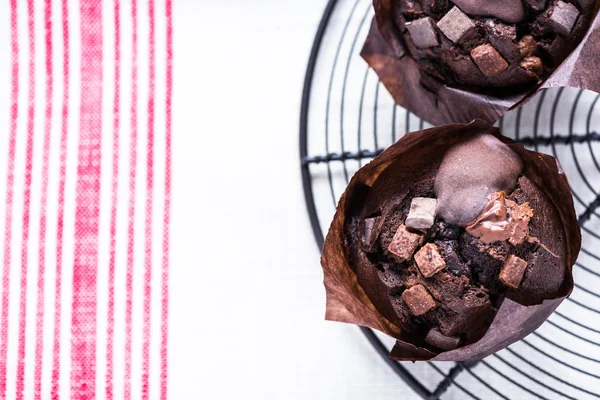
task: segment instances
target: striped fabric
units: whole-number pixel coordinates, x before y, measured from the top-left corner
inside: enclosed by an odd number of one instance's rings
[[[171,190],[172,0],[125,1],[115,0],[8,0],[0,4],[0,89],[0,227],[0,294],[0,399],[167,399],[168,369],[167,361],[170,196]]]

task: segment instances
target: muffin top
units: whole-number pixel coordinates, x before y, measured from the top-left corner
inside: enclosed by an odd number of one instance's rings
[[[445,85],[478,91],[493,92],[502,89],[502,93],[517,92],[533,86],[553,72],[580,41],[590,23],[593,10],[593,0],[393,0],[394,22],[403,39],[410,56],[417,60],[422,73],[421,82],[424,87],[435,92],[440,85]]]

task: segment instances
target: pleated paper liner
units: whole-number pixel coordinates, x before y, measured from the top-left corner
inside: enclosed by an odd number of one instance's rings
[[[523,338],[538,328],[571,292],[573,288],[572,268],[576,260],[581,244],[581,235],[567,178],[553,157],[528,150],[501,135],[499,130],[482,121],[475,121],[469,124],[452,124],[407,134],[377,157],[358,171],[351,180],[340,200],[324,245],[321,259],[327,296],[326,319],[369,327],[383,332],[398,340],[390,355],[395,360],[444,360],[461,361],[481,359]],[[436,353],[428,349],[418,347],[411,343],[411,333],[405,332],[379,312],[360,284],[349,256],[350,252],[345,241],[346,224],[362,205],[362,193],[369,189],[387,168],[397,168],[401,164],[403,173],[414,170],[411,165],[423,164],[423,160],[433,163],[439,162],[448,147],[457,142],[481,132],[487,132],[499,138],[521,156],[525,165],[523,174],[547,195],[556,210],[565,233],[565,271],[562,284],[556,292],[546,298],[541,304],[523,305],[527,301],[505,299],[484,336],[476,342],[451,351]]]

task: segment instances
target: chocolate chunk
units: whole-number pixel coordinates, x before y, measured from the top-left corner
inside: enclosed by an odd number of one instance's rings
[[[536,50],[536,48],[537,44],[534,38],[530,35],[526,35],[518,42],[517,46],[519,50],[520,54],[522,58],[528,57],[533,55]]]
[[[412,199],[410,210],[405,222],[406,226],[416,229],[429,229],[434,223],[437,200],[432,198],[416,197]]]
[[[519,287],[523,278],[527,265],[526,261],[514,255],[509,255],[499,275],[500,281],[507,286],[515,289]]]
[[[475,27],[475,25],[470,18],[457,7],[455,6],[436,24],[446,37],[447,37],[455,43],[461,40],[468,31]]]
[[[532,72],[533,73],[538,76],[541,76],[543,72],[543,65],[541,59],[538,57],[526,57],[520,62],[520,66],[525,69]]]
[[[554,30],[560,34],[567,37],[570,33],[579,15],[579,12],[576,7],[569,3],[564,2],[559,0],[554,7],[551,12],[550,18],[550,22]]]
[[[377,242],[379,235],[381,229],[383,225],[384,219],[381,215],[377,217],[365,219],[364,224],[364,234],[362,240],[363,249],[368,253],[376,252],[377,248]]]
[[[406,290],[402,294],[402,298],[407,305],[411,311],[415,316],[419,316],[424,314],[436,306],[436,304],[434,300],[424,286],[419,284],[412,287]]]
[[[471,52],[471,56],[476,64],[483,74],[489,77],[497,75],[507,69],[509,64],[507,62],[491,44],[485,44],[474,48]]]
[[[419,48],[426,48],[438,46],[439,42],[433,18],[427,17],[423,18],[406,23],[406,26],[415,45]]]
[[[509,23],[520,23],[525,17],[525,11],[521,0],[452,0],[461,10],[470,15],[481,16],[488,16],[495,17]]]
[[[525,0],[525,1],[533,10],[538,11],[544,10],[546,7],[547,0]]]
[[[437,348],[445,351],[449,351],[457,348],[460,342],[460,338],[455,337],[451,337],[443,335],[442,333],[435,329],[431,329],[425,337],[425,341],[429,344]]]
[[[411,258],[415,251],[422,241],[423,237],[422,235],[409,231],[405,225],[400,225],[397,230],[391,242],[388,247],[388,250],[398,262],[403,262]]]
[[[428,243],[418,251],[414,258],[415,261],[419,269],[425,278],[428,278],[434,275],[438,272],[445,268],[446,264],[444,260],[440,254],[436,245]]]

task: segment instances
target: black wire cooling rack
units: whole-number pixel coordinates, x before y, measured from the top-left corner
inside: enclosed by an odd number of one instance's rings
[[[593,129],[600,123],[600,95],[579,89],[556,88],[544,91],[524,107],[505,116],[499,123],[502,133],[531,148],[555,156],[569,177],[583,235],[583,248],[574,270],[576,284],[572,296],[566,300],[541,328],[520,342],[481,361],[470,363],[446,363],[440,362],[402,363],[391,360],[387,356],[394,341],[369,329],[361,328],[366,337],[383,359],[417,394],[426,399],[600,399],[600,173],[600,134]],[[310,56],[303,93],[300,126],[300,148],[302,176],[307,207],[317,243],[320,249],[338,200],[353,173],[405,133],[427,127],[426,123],[397,106],[359,55],[373,15],[371,0],[330,0],[320,23]]]

